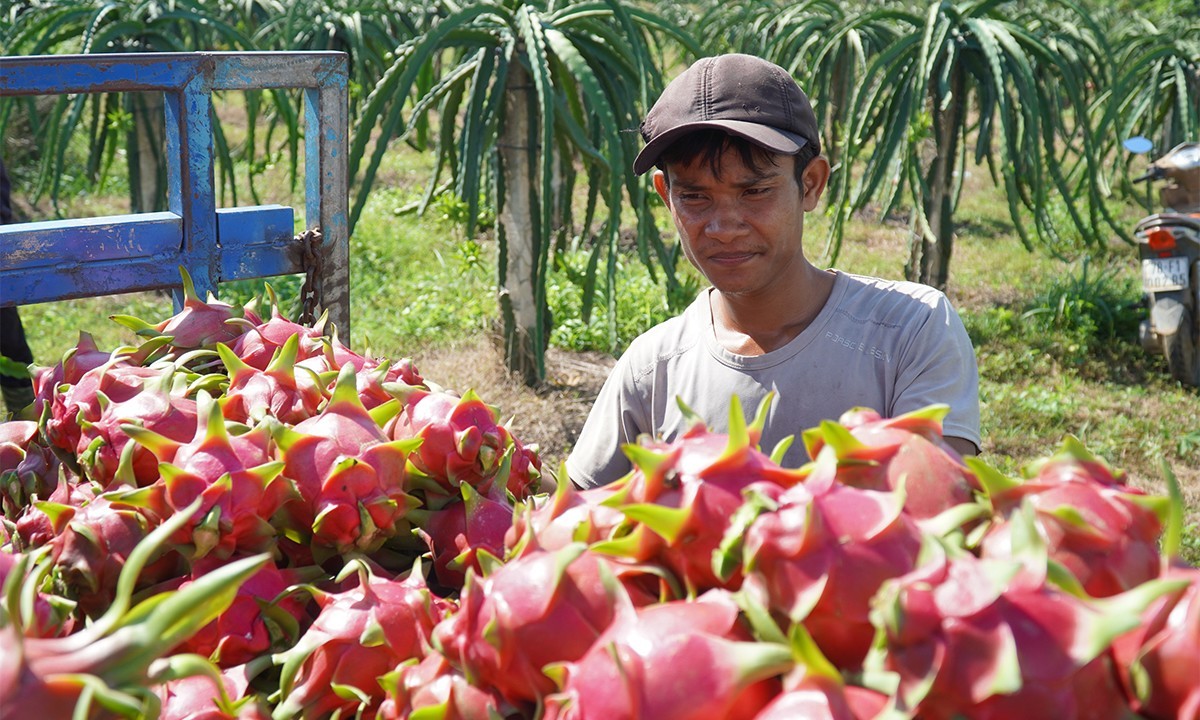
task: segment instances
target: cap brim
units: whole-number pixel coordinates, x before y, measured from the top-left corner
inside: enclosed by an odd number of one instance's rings
[[[711,129],[719,129],[750,141],[771,152],[790,155],[795,154],[808,143],[807,139],[797,134],[753,122],[734,120],[709,120],[682,124],[662,133],[644,146],[634,162],[633,169],[636,175],[642,175],[653,167],[661,154],[673,143],[682,136],[698,130]]]

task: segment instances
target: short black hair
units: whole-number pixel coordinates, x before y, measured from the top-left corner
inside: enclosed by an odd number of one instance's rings
[[[720,179],[720,157],[727,149],[737,151],[743,164],[753,172],[760,173],[769,165],[778,165],[777,155],[746,139],[717,129],[706,129],[688,133],[673,143],[660,154],[654,165],[666,173],[666,164],[678,164],[687,165],[699,160],[707,163],[714,176]],[[802,179],[804,171],[817,154],[811,146],[805,145],[795,155],[794,177],[798,187],[804,188]]]

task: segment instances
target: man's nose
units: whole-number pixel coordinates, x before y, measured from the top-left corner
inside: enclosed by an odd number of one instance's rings
[[[744,214],[735,202],[721,202],[714,205],[705,224],[705,233],[717,241],[728,241],[734,239],[743,232],[747,226]]]

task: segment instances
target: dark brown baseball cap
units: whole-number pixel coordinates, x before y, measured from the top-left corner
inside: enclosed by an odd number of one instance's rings
[[[646,144],[635,160],[633,167],[635,173],[641,175],[652,168],[661,154],[677,139],[695,130],[718,129],[746,139],[774,153],[794,154],[807,145],[819,154],[820,146],[816,119],[808,98],[795,81],[783,68],[757,57],[743,54],[728,54],[700,59],[669,83],[642,123],[641,132]]]

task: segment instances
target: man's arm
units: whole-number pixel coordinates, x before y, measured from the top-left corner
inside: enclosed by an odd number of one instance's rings
[[[963,457],[973,456],[977,455],[979,450],[976,446],[974,442],[960,437],[945,436],[944,441]]]

